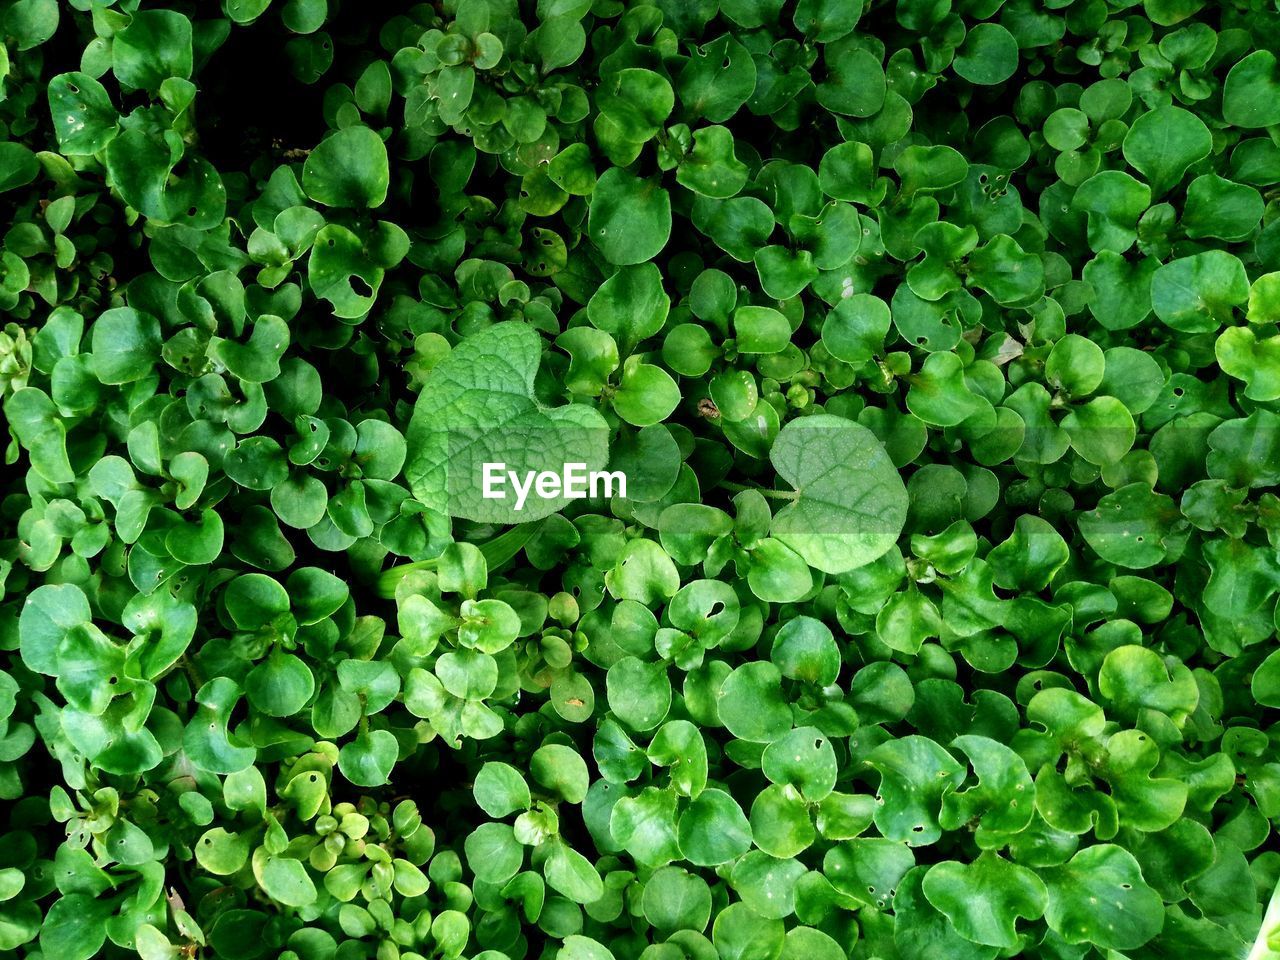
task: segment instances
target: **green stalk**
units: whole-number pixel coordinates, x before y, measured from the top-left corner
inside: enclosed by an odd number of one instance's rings
[[[794,490],[789,491],[772,489],[750,484],[745,484],[723,480],[718,485],[732,492],[736,493],[754,490],[766,497],[775,499],[794,500],[799,498],[799,492]]]
[[[427,560],[412,562],[394,566],[380,573],[375,585],[375,594],[382,599],[393,599],[399,584],[406,576],[415,571],[434,569],[438,563],[438,557]]]
[[[542,525],[542,520],[516,525],[489,540],[477,545],[485,560],[489,570],[493,571],[514,558]],[[398,585],[404,577],[415,571],[435,569],[439,562],[439,557],[425,560],[400,564],[387,569],[379,575],[375,588],[377,595],[384,599],[393,599]]]
[[[1280,885],[1278,885],[1272,895],[1265,914],[1258,934],[1246,960],[1280,960]]]

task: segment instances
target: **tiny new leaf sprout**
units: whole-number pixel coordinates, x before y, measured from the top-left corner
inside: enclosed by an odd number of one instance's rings
[[[0,447],[0,958],[190,960],[1280,960],[1280,748],[1280,9],[1270,0],[445,0],[0,0]]]
[[[1280,955],[1280,886],[1273,892],[1269,901],[1258,933],[1245,960],[1273,960]]]

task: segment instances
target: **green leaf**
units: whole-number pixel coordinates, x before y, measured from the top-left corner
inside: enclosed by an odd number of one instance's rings
[[[552,841],[551,852],[543,868],[550,887],[576,903],[589,904],[599,900],[604,894],[605,888],[598,872],[591,862],[562,841]]]
[[[600,176],[591,198],[588,231],[591,240],[609,262],[621,265],[638,264],[653,259],[667,245],[672,229],[671,203],[667,192],[655,182],[642,179],[618,167],[612,167]]]
[[[689,58],[677,77],[677,90],[679,101],[690,117],[703,118],[713,123],[723,123],[732,117],[748,100],[756,88],[757,69],[749,51],[729,33],[718,38],[691,48]]]
[[[807,802],[816,803],[828,796],[834,788],[838,772],[837,758],[829,739],[815,727],[800,727],[767,745],[762,757],[762,769],[768,779],[776,784],[794,787]]]
[[[260,887],[274,900],[287,906],[304,907],[314,902],[317,897],[317,891],[302,862],[295,859],[265,855],[265,849],[260,847],[254,856],[254,871]]]
[[[1151,205],[1152,188],[1121,170],[1104,170],[1091,177],[1078,187],[1072,200],[1072,207],[1085,213],[1088,221],[1088,239],[1090,248],[1098,252],[1100,262],[1110,265],[1122,262],[1112,258],[1102,259],[1103,254],[1122,254],[1131,248],[1137,239],[1140,219]]]
[[[1023,759],[1007,746],[988,737],[977,735],[961,735],[951,744],[967,756],[978,778],[978,782],[964,790],[950,793],[944,797],[940,823],[946,830],[959,829],[976,823],[975,839],[982,849],[998,848],[1025,830],[1030,824],[1035,812],[1035,788]]]
[[[918,846],[932,844],[943,835],[937,819],[943,798],[963,782],[966,772],[942,747],[927,737],[912,735],[880,744],[869,755],[866,763],[881,774],[875,818],[876,826],[886,838]]]
[[[1014,949],[1021,942],[1016,930],[1017,919],[1034,920],[1043,915],[1048,901],[1046,886],[1034,872],[987,851],[980,855],[972,864],[946,860],[931,867],[923,879],[923,891],[928,901],[954,924],[957,932],[971,942],[1007,949]]]
[[[784,676],[825,687],[835,683],[840,669],[841,657],[839,649],[831,630],[819,620],[805,616],[798,616],[784,624],[774,637],[770,658]]]
[[[1233,182],[1212,173],[1196,177],[1188,187],[1186,204],[1181,222],[1189,237],[1198,239],[1207,237],[1238,241],[1248,238],[1257,227],[1264,213],[1264,203],[1261,194],[1252,187]]]
[[[240,689],[234,681],[226,677],[217,677],[205,683],[197,692],[195,700],[198,707],[185,731],[183,746],[188,756],[197,767],[210,773],[231,774],[247,768],[253,763],[257,753],[255,748],[241,743],[228,732],[228,721],[239,697]]]
[[[35,180],[40,172],[40,164],[36,155],[26,147],[16,142],[4,141],[0,143],[0,193],[25,186]],[[20,279],[19,288],[25,287],[29,279],[29,273],[21,260],[10,253],[7,263],[8,271]],[[9,283],[13,283],[14,277],[10,276]],[[27,279],[21,279],[25,271]]]
[[[987,558],[994,568],[994,583],[1005,589],[1034,592],[1044,589],[1069,559],[1070,553],[1065,541],[1047,521],[1035,516],[1019,516],[1011,536],[991,550]]]
[[[1147,179],[1155,196],[1162,196],[1178,184],[1189,167],[1210,153],[1213,139],[1203,121],[1190,112],[1174,106],[1165,106],[1140,114],[1123,140],[1124,158]]]
[[[748,852],[735,863],[730,874],[730,883],[746,905],[765,919],[785,919],[795,912],[799,880],[808,874],[808,868],[798,860],[774,858],[758,850]]]
[[[649,427],[667,418],[680,402],[680,393],[678,385],[672,377],[659,367],[641,362],[638,357],[633,356],[625,362],[619,384],[611,399],[612,408],[625,422],[640,427]]]
[[[879,59],[858,43],[856,38],[846,38],[825,47],[824,60],[827,70],[825,79],[817,85],[816,97],[822,106],[834,113],[854,117],[869,117],[878,112],[885,102],[886,80],[884,69]]]
[[[92,370],[100,381],[106,384],[123,384],[138,380],[149,374],[160,354],[161,333],[158,321],[152,316],[127,307],[118,307],[103,312],[91,328],[92,342]]]
[[[259,711],[273,717],[287,717],[298,713],[311,698],[315,689],[315,679],[309,667],[298,657],[277,650],[265,661],[257,665],[245,678],[245,692],[250,703]]]
[[[1107,329],[1122,330],[1138,326],[1151,312],[1151,276],[1160,265],[1153,257],[1130,263],[1115,251],[1103,250],[1083,267],[1083,278],[1094,288],[1095,296],[1090,305],[1090,311],[1096,320]]]
[[[1280,122],[1280,79],[1277,75],[1277,59],[1270,50],[1258,49],[1235,63],[1227,74],[1222,93],[1222,114],[1227,123],[1233,126],[1248,128],[1268,127]]]
[[[735,156],[733,136],[727,128],[720,126],[708,126],[695,131],[693,135],[693,148],[677,166],[677,182],[702,196],[723,199],[735,196],[746,185],[749,169]]]
[[[720,720],[734,736],[744,740],[761,743],[770,743],[791,729],[791,710],[781,688],[781,673],[774,664],[766,661],[753,661],[738,666],[724,680],[719,692],[719,710]]]
[[[923,893],[922,882],[929,868],[918,867],[909,871],[899,882],[893,901],[895,924],[893,934],[895,946],[906,960],[925,960],[932,956],[946,956],[955,960],[994,960],[998,952],[997,948],[976,944],[960,935],[951,919],[932,906]]]
[[[58,669],[58,650],[70,629],[89,623],[93,614],[83,591],[74,584],[45,584],[32,591],[25,599],[18,626],[21,659],[31,670],[55,677]]]
[[[681,795],[696,798],[705,787],[707,780],[707,750],[705,741],[695,725],[686,720],[673,720],[664,724],[654,736],[647,751],[648,759],[656,765],[670,769],[672,785]]]
[[[288,612],[290,608],[290,598],[284,587],[274,579],[264,574],[248,573],[237,578],[227,585],[223,600],[228,613],[237,627],[248,630],[256,630],[268,625],[278,617]]]
[[[958,75],[974,84],[985,85],[998,85],[1009,79],[1017,69],[1019,57],[1018,45],[1014,36],[1004,27],[994,23],[980,23],[970,29],[957,52],[953,66]]]
[[[1144,882],[1138,862],[1123,848],[1110,844],[1099,844],[1082,849],[1067,863],[1042,870],[1041,875],[1049,894],[1045,915],[1048,925],[1068,943],[1089,943],[1106,950],[1132,950],[1146,943],[1159,933],[1164,923],[1164,907],[1159,896]]]
[[[325,206],[355,208],[377,208],[386,200],[389,183],[389,169],[386,146],[376,132],[366,127],[352,126],[334,133],[321,142],[308,156],[303,166],[302,185],[308,197]]]
[[[652,263],[646,263],[638,266],[625,266],[604,282],[587,303],[587,316],[594,327],[609,334],[617,342],[619,351],[624,355],[633,351],[639,343],[661,330],[667,318],[671,300],[663,290],[661,273]]]
[[[1274,336],[1259,341],[1250,327],[1231,327],[1221,333],[1215,343],[1215,355],[1222,370],[1229,375],[1246,382],[1245,396],[1252,400],[1263,402],[1280,399],[1280,337]]]
[[[804,250],[793,251],[779,245],[770,245],[759,249],[754,256],[754,262],[759,276],[761,288],[771,297],[777,300],[787,300],[797,296],[820,275],[811,252]]]
[[[88,960],[98,954],[105,941],[107,933],[106,922],[114,908],[110,901],[103,902],[83,893],[71,893],[61,897],[50,906],[41,928],[39,942],[41,950],[51,956],[64,957],[68,960]]]
[[[119,117],[107,91],[98,80],[84,73],[74,72],[59,74],[50,80],[47,89],[48,102],[60,150],[64,155],[75,156],[91,155],[103,149],[116,134]]]
[[[713,941],[720,960],[777,960],[781,957],[785,942],[785,927],[781,920],[762,918],[743,903],[733,903],[721,910],[713,923]]]
[[[477,804],[491,817],[504,817],[512,813],[527,809],[531,802],[529,788],[523,776],[514,766],[497,761],[486,762],[476,777],[473,792]]]
[[[3,409],[6,419],[19,442],[28,452],[33,471],[49,483],[72,483],[76,476],[68,458],[66,425],[50,398],[42,391],[33,387],[23,387],[5,398]]]
[[[1151,288],[1152,305],[1158,318],[1173,329],[1188,334],[1213,332],[1230,320],[1232,310],[1248,300],[1250,285],[1242,263],[1237,257],[1224,251],[1212,250],[1172,261],[1162,266],[1153,274]]]
[[[624,657],[609,667],[606,679],[609,708],[620,721],[633,730],[642,731],[654,729],[666,716],[670,708],[672,697],[672,688],[665,669],[661,664],[650,664],[633,657]]]
[[[1081,515],[1078,522],[1082,536],[1099,555],[1109,562],[1132,569],[1144,569],[1162,561],[1180,518],[1176,505],[1171,498],[1154,492],[1147,484],[1139,482],[1127,485],[1101,499],[1096,509]]]
[[[709,787],[693,799],[680,817],[678,831],[680,851],[686,860],[696,865],[707,867],[726,863],[745,853],[751,847],[751,828],[746,816],[733,798],[722,790]]]
[[[771,525],[771,535],[796,551],[812,566],[829,573],[839,573],[868,564],[886,552],[895,542],[905,522],[907,505],[906,489],[879,441],[866,427],[829,415],[818,415],[790,421],[776,437],[769,456],[778,474],[794,486],[798,497],[776,514]]]
[[[163,81],[171,77],[190,78],[193,68],[193,32],[190,20],[175,10],[140,10],[132,14],[129,23],[112,38],[112,70],[119,81],[124,87],[157,92]]]
[[[688,930],[701,931],[708,925],[712,910],[712,893],[704,879],[677,866],[666,866],[654,871],[644,886],[641,902],[645,920],[660,931]]]
[[[495,884],[505,883],[519,871],[524,859],[524,850],[516,838],[512,827],[504,823],[489,822],[478,826],[464,841],[464,851],[469,866],[478,879]]]
[[[556,960],[614,960],[614,956],[610,950],[591,938],[575,934],[566,937],[563,945],[556,954]]]
[[[968,260],[970,282],[984,290],[998,303],[1005,305],[1027,305],[1043,295],[1045,282],[1043,264],[1037,255],[1026,251],[1011,237],[1001,233],[973,253]]]
[[[560,744],[547,744],[536,750],[530,761],[530,770],[534,780],[553,794],[570,803],[581,803],[587,792],[589,776],[585,762],[573,748]]]
[[[58,4],[53,0],[19,0],[6,11],[5,26],[7,33],[16,39],[18,51],[25,51],[46,43],[56,32],[60,20]]]
[[[502,498],[484,498],[483,464],[501,463],[523,483],[528,472],[560,471],[567,462],[583,463],[585,471],[602,470],[608,461],[606,425],[598,413],[582,405],[544,408],[534,399],[534,380],[540,361],[539,339],[532,329],[520,323],[499,324],[466,340],[433,368],[420,394],[407,431],[408,457],[404,473],[416,498],[434,509],[470,519],[501,522],[533,521],[557,511],[570,501],[565,497],[531,497],[520,503],[510,481],[500,490]]]
[[[609,820],[608,829],[613,841],[628,852],[637,862],[658,867],[666,864],[681,856],[676,833],[676,796],[674,792],[654,787],[647,787],[636,796],[622,796],[613,806]]]
[[[1280,702],[1280,651],[1272,651],[1255,671],[1250,682],[1251,693],[1258,702],[1266,706],[1277,706]]]
[[[399,746],[395,736],[387,730],[370,730],[361,733],[356,739],[344,745],[339,752],[338,766],[346,779],[357,786],[370,787],[381,786],[387,782],[398,756]]]

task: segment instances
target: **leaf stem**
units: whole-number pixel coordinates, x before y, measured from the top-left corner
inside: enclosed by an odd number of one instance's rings
[[[797,500],[801,492],[794,490],[790,491],[776,490],[748,484],[743,484],[725,480],[719,485],[735,493],[754,490],[766,497],[791,501]]]
[[[375,587],[376,594],[383,599],[393,599],[396,594],[396,588],[403,578],[414,571],[434,569],[438,563],[438,557],[425,560],[410,562],[397,565],[382,571],[377,580]]]
[[[484,557],[491,572],[514,557],[542,526],[543,520],[513,526],[489,540],[477,545]],[[381,599],[394,599],[397,586],[405,576],[415,571],[436,569],[440,557],[398,564],[381,572],[375,586],[375,591]]]

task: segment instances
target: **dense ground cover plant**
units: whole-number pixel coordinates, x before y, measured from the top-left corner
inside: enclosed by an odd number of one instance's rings
[[[1280,812],[1280,655],[1275,644],[1280,549],[1280,92],[1274,4],[1191,0],[458,0],[454,2],[7,0],[0,4],[0,194],[10,222],[0,249],[0,387],[7,438],[0,517],[0,954],[55,958],[747,960],[1244,957],[1280,874],[1270,828]],[[518,472],[570,462],[627,473],[627,496],[532,498],[522,511],[481,495],[477,467],[500,460]]]

